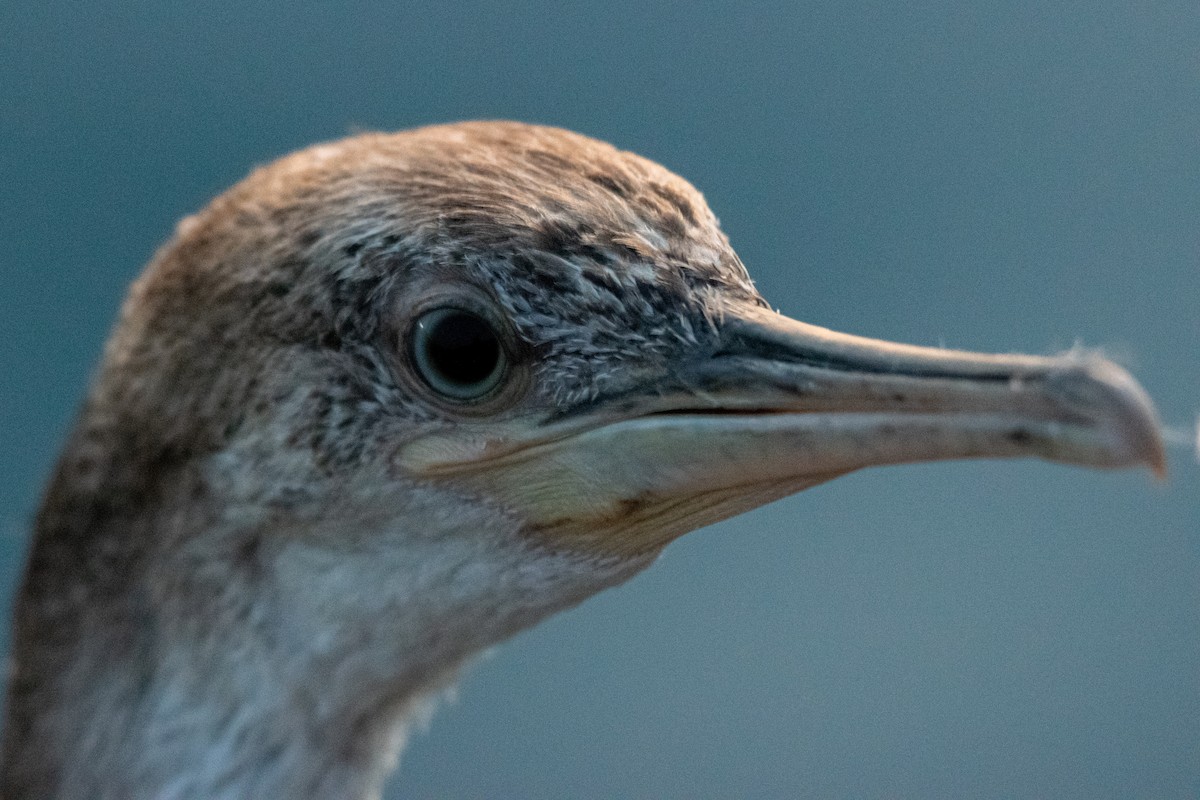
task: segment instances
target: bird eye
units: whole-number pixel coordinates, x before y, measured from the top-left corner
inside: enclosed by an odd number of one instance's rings
[[[459,308],[440,308],[425,313],[416,320],[411,335],[411,360],[421,378],[431,389],[448,398],[459,401],[479,400],[498,386],[504,377],[508,364],[507,354],[493,325],[482,316]]]

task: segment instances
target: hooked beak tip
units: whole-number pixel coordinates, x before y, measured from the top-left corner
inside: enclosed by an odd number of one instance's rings
[[[1106,359],[1096,356],[1089,359],[1078,369],[1070,373],[1078,379],[1080,386],[1086,385],[1102,393],[1094,403],[1106,413],[1097,415],[1108,423],[1121,444],[1116,450],[1125,454],[1124,462],[1114,466],[1141,464],[1147,466],[1158,481],[1166,481],[1168,468],[1161,426],[1153,403],[1143,388],[1126,370]]]

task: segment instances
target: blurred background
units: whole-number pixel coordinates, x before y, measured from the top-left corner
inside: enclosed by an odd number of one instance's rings
[[[1108,474],[1033,462],[958,463],[864,471],[682,539],[646,574],[510,641],[478,664],[406,752],[388,798],[1200,797],[1200,470],[1186,441],[1200,407],[1200,10],[1196,3],[894,2],[667,3],[105,2],[77,4],[7,0],[0,5],[0,547],[3,613],[23,562],[29,519],[127,285],[176,222],[258,164],[320,139],[467,118],[512,118],[573,128],[660,161],[702,189],[765,295],[787,314],[832,328],[920,344],[1045,354],[1081,343],[1102,347],[1135,371],[1179,435],[1168,483],[1132,471]]]

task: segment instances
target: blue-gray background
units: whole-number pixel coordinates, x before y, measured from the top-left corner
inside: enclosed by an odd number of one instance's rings
[[[861,334],[984,350],[1049,352],[1076,344],[1102,345],[1135,369],[1170,422],[1187,428],[1200,408],[1200,11],[1195,3],[968,2],[674,3],[511,4],[7,2],[0,4],[0,454],[3,594],[16,581],[30,513],[127,284],[177,220],[256,165],[297,147],[364,128],[391,129],[464,118],[503,117],[570,126],[663,162],[703,190],[768,298],[792,316]],[[866,471],[682,539],[647,574],[511,641],[478,665],[407,752],[389,797],[1200,797],[1200,470],[1181,446],[1166,486],[1140,473],[1105,474],[1039,463],[962,463]]]

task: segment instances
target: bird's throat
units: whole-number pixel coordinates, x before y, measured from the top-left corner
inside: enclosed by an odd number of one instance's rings
[[[3,792],[4,798],[362,798],[375,796],[395,763],[408,732],[474,654],[628,576],[648,562],[600,564],[533,546],[504,513],[462,497],[408,485],[333,487],[315,512],[251,506],[245,496],[210,500],[224,485],[204,471],[182,471],[176,484],[156,493],[161,502],[110,518],[47,513],[42,524],[59,526],[49,558],[35,561],[20,605],[27,622],[18,624],[19,660],[8,707]],[[107,569],[94,558],[119,529],[122,542],[157,542],[164,546],[121,554],[105,579],[81,585],[73,571]],[[82,524],[73,531],[64,528],[73,518]],[[204,537],[186,527],[203,525]]]

